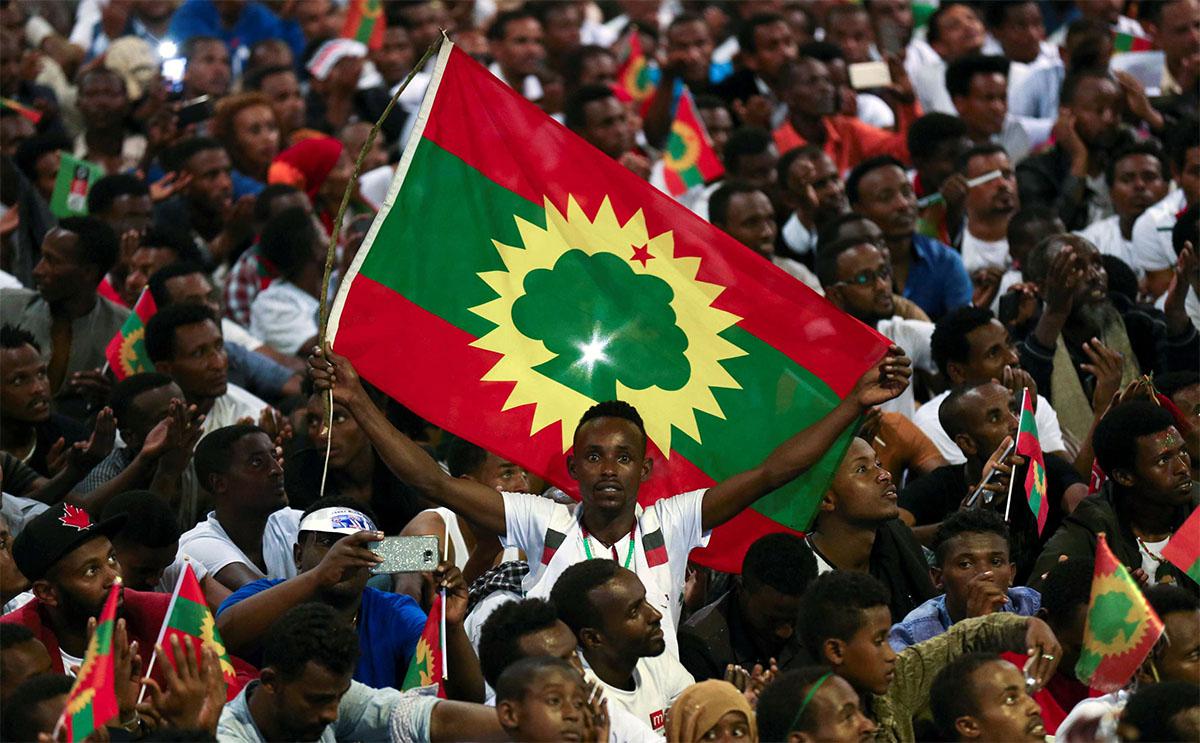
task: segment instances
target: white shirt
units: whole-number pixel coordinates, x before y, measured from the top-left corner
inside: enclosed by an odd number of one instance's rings
[[[536,75],[530,74],[523,79],[521,87],[519,91],[525,99],[533,102],[540,101],[544,95],[544,91],[539,79]],[[508,82],[503,74],[499,63],[494,62],[489,65],[488,70],[496,77],[507,84]]]
[[[1139,545],[1142,563],[1141,566],[1148,579],[1149,584],[1152,585],[1156,582],[1157,576],[1157,571],[1161,563],[1161,553],[1169,541],[1169,537],[1155,542],[1144,542],[1139,539]]]
[[[883,129],[891,129],[895,124],[895,115],[891,108],[880,98],[876,95],[871,93],[857,93],[856,98],[856,117],[864,123]]]
[[[911,360],[914,369],[921,369],[931,373],[936,373],[937,369],[933,361],[930,349],[931,337],[935,326],[932,322],[894,317],[876,323],[876,330],[900,346]],[[916,405],[912,390],[912,385],[908,385],[901,395],[880,406],[882,411],[899,413],[910,419],[914,418]]]
[[[665,730],[665,715],[675,699],[689,686],[696,682],[694,678],[671,652],[665,652],[655,657],[644,657],[639,660],[633,672],[634,690],[628,691],[611,686],[596,676],[584,660],[586,679],[593,681],[603,688],[610,707],[619,706],[625,709],[639,721],[646,724],[653,730],[660,733]]]
[[[1200,297],[1197,296],[1195,289],[1189,287],[1187,295],[1185,298],[1185,311],[1191,322],[1200,331]],[[1165,311],[1165,304],[1169,292],[1164,292],[1156,301],[1154,306],[1161,311]]]
[[[305,342],[317,334],[318,328],[319,299],[304,291],[285,279],[279,278],[272,282],[267,288],[256,295],[251,305],[250,332],[281,353],[292,354],[297,352]]]
[[[969,274],[983,268],[994,268],[1007,269],[1010,262],[1009,249],[1007,238],[997,241],[986,241],[976,237],[970,232],[970,226],[968,222],[962,234],[962,240],[961,251],[964,267]]]
[[[1074,707],[1060,724],[1055,733],[1055,739],[1061,741],[1093,740],[1098,741],[1115,740],[1115,737],[1094,737],[1092,733],[1076,732],[1075,727],[1084,725],[1089,726],[1099,719],[1101,728],[1107,727],[1115,731],[1117,723],[1117,718],[1124,707],[1130,692],[1121,688],[1115,692],[1103,696],[1084,699]]]
[[[1133,240],[1124,238],[1120,232],[1120,217],[1115,214],[1102,220],[1091,224],[1076,233],[1090,241],[1102,255],[1108,255],[1116,257],[1128,265],[1140,278],[1144,275],[1144,271],[1140,271],[1135,265]]]
[[[951,392],[947,391],[936,396],[919,408],[913,419],[914,424],[934,443],[945,460],[950,464],[963,464],[966,460],[958,445],[947,435],[938,418],[939,407]],[[1036,406],[1035,417],[1038,429],[1038,437],[1044,452],[1066,451],[1057,415],[1048,400],[1039,395]]]
[[[816,231],[811,231],[804,226],[794,211],[781,228],[781,236],[784,243],[790,249],[798,254],[805,254],[815,251],[817,239]]]
[[[233,343],[242,346],[251,351],[256,351],[264,345],[263,341],[251,333],[238,323],[227,317],[221,318],[221,328],[224,341],[228,343]]]
[[[1158,271],[1176,266],[1178,259],[1172,244],[1172,230],[1176,221],[1176,216],[1186,205],[1186,199],[1181,189],[1175,189],[1159,202],[1146,210],[1134,224],[1132,235],[1133,268],[1141,274],[1152,271]]]
[[[772,263],[817,293],[823,296],[824,292],[816,275],[808,266],[791,258],[775,255],[771,259]]]
[[[203,436],[217,429],[236,424],[240,420],[250,416],[256,424],[264,408],[270,407],[267,403],[239,386],[229,383],[227,389],[226,394],[216,399],[212,407],[207,414],[202,426]]]
[[[178,582],[184,571],[185,566],[190,563],[197,582],[203,581],[210,571],[200,561],[193,559],[180,549],[173,563],[166,568],[155,587],[153,591],[161,593],[173,593]]]
[[[262,541],[263,558],[267,568],[267,574],[263,573],[245,553],[229,537],[213,512],[209,512],[208,517],[180,537],[178,550],[185,552],[209,572],[215,575],[223,568],[234,563],[241,563],[259,577],[286,579],[295,577],[297,573],[292,549],[297,540],[301,510],[285,507],[270,515],[265,525]]]

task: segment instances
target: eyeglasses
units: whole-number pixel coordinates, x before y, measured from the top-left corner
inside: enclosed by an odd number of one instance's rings
[[[835,285],[847,285],[866,286],[874,283],[881,278],[886,282],[890,283],[892,276],[892,270],[890,265],[885,265],[874,271],[868,270],[859,273],[847,280],[835,282]]]

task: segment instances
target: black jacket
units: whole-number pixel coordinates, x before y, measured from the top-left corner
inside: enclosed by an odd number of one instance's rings
[[[1061,145],[1056,145],[1040,153],[1026,158],[1016,166],[1016,171],[1020,200],[1023,205],[1041,204],[1053,207],[1058,213],[1068,230],[1081,230],[1089,224],[1087,202],[1088,190],[1084,181],[1071,175],[1071,157]],[[1122,130],[1115,144],[1107,150],[1110,154],[1133,142],[1133,136],[1126,130]]]
[[[723,678],[726,666],[732,663],[750,670],[756,663],[768,667],[771,655],[761,652],[749,635],[738,608],[737,592],[741,588],[735,587],[712,603],[700,609],[679,628],[678,637],[680,660],[697,681]],[[774,656],[780,669],[809,665],[814,662],[800,642],[798,631],[794,633]]]

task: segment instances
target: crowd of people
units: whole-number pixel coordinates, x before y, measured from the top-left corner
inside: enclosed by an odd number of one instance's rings
[[[1200,502],[1200,0],[385,0],[0,0],[0,740],[58,740],[65,704],[111,586],[121,581],[112,670],[119,712],[87,740],[698,741],[1193,741],[1200,737],[1200,585],[1161,553]],[[566,483],[555,483],[420,418],[360,379],[352,363],[320,343],[322,289],[334,296],[384,203],[434,69],[422,56],[444,35],[550,117],[723,232],[894,344],[826,416],[782,443],[760,465],[710,487],[641,505],[638,487],[654,474],[642,412],[619,400],[596,401],[575,427]],[[1079,675],[1099,535],[1135,578],[1166,630],[1123,689],[1100,695]],[[807,471],[834,447],[846,448],[808,529],[761,535],[730,575],[692,561],[713,530]],[[685,88],[724,173],[672,196],[666,184],[672,123]],[[212,646],[155,648],[176,586],[191,567],[229,658]],[[1013,451],[1023,399],[1030,399],[1045,459],[1046,525],[1025,503],[1026,459]],[[442,554],[435,570],[378,574],[380,540],[435,536]],[[146,298],[155,306],[137,346],[154,370],[118,375],[105,349]],[[441,612],[444,670],[411,689],[409,668],[436,664],[421,636],[434,609]],[[368,42],[356,38],[356,19],[382,26]],[[71,205],[83,161],[86,208]]]

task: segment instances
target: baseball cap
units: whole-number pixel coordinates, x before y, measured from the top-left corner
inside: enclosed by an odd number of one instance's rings
[[[57,503],[28,522],[14,541],[12,551],[17,568],[31,581],[41,579],[61,559],[90,540],[103,536],[109,537],[120,531],[127,517],[124,513],[98,523],[92,521],[86,510],[66,503]]]
[[[159,61],[155,51],[147,41],[135,36],[126,36],[114,40],[108,47],[104,57],[104,66],[124,77],[129,101],[139,101],[154,82],[159,72]]]
[[[341,534],[347,535],[356,533],[360,531],[377,531],[377,527],[370,518],[361,512],[347,507],[335,506],[316,510],[303,518],[299,525],[298,532],[308,531]]]

